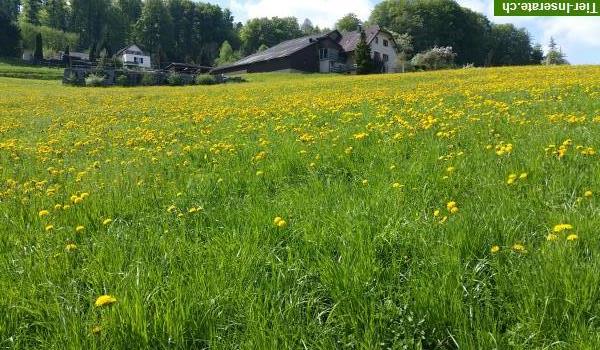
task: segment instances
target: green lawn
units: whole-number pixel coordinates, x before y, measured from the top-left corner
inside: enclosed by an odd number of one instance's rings
[[[64,68],[53,68],[30,65],[8,61],[4,61],[0,60],[0,77],[27,79],[50,80],[62,80]]]
[[[461,70],[379,76],[249,75],[249,83],[185,87],[91,88],[64,87],[58,82],[0,78],[0,323],[0,348],[25,349],[592,349],[600,349],[600,161],[600,67],[526,67]]]

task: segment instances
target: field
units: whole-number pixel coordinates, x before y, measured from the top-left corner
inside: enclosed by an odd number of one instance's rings
[[[205,87],[97,88],[62,87],[59,82],[0,78],[0,349],[233,349],[377,349],[600,349],[600,159],[600,67],[590,67],[473,69],[381,76],[251,75],[248,83]]]
[[[16,64],[13,62],[0,60],[0,77],[7,77],[25,79],[54,80],[61,80],[63,76],[63,69],[20,64]]]

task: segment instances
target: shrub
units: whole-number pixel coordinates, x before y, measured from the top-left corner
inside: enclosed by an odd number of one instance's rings
[[[72,72],[71,72],[63,79],[63,83],[70,85],[80,85],[80,82],[79,82],[76,74]]]
[[[180,74],[176,73],[169,73],[166,80],[168,85],[173,86],[179,86],[184,85],[184,81],[182,76]]]
[[[197,75],[195,80],[197,85],[212,85],[217,83],[214,77],[210,75],[206,74],[200,74],[202,75]]]
[[[128,86],[129,84],[129,79],[127,75],[119,75],[116,79],[116,84],[120,86]]]
[[[154,75],[149,73],[146,73],[142,75],[141,84],[145,86],[148,86],[155,85],[155,79]]]
[[[85,85],[93,87],[102,86],[104,85],[104,81],[105,79],[103,75],[95,74],[90,74],[89,76],[85,78]]]
[[[435,47],[430,50],[425,52],[419,53],[412,58],[411,63],[413,66],[429,70],[434,70],[439,69],[450,68],[454,67],[454,60],[456,55],[453,51],[452,47],[448,46],[449,47]]]

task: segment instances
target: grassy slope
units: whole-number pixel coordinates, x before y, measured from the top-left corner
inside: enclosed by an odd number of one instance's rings
[[[366,77],[269,75],[251,76],[252,83],[212,87],[101,89],[63,87],[55,83],[0,79],[0,233],[0,347],[27,348],[312,348],[442,348],[487,349],[564,347],[586,349],[599,348],[599,283],[600,163],[597,155],[582,155],[578,145],[600,149],[600,67],[509,68]],[[567,232],[560,233],[556,241],[545,240],[553,225],[570,222],[580,239],[566,242]],[[94,298],[108,292],[119,301],[110,307],[94,308]],[[573,143],[562,158],[544,150],[551,144],[558,146],[569,138]],[[529,175],[512,186],[505,183],[510,173]],[[495,146],[512,143],[510,154],[496,155]],[[289,223],[281,230],[272,224],[277,215]],[[449,215],[446,204],[455,200],[460,212]],[[81,203],[73,205],[71,195],[91,194]],[[510,250],[515,243],[524,244],[527,254]],[[72,253],[64,250],[71,242],[79,248]],[[489,252],[493,244],[502,247],[496,255]],[[95,325],[103,327],[97,336],[90,332]],[[54,208],[58,204],[71,204],[69,209]]]
[[[20,64],[16,64],[12,62],[0,61],[0,77],[5,77],[25,79],[52,80],[61,80],[63,75],[63,68],[55,68],[43,67]]]

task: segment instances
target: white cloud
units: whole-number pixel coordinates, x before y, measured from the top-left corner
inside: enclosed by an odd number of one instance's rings
[[[323,27],[333,27],[337,20],[350,12],[354,13],[363,20],[368,19],[372,6],[369,0],[305,0],[301,1],[271,0],[245,1],[243,0],[230,0],[230,7],[233,12],[238,15],[235,17],[242,21],[251,18],[280,16],[295,16],[301,24],[305,18],[309,18],[314,24]]]

